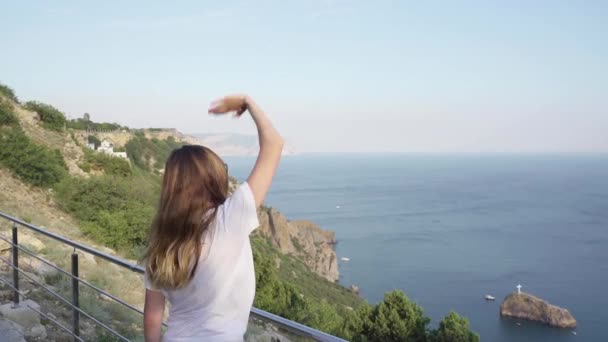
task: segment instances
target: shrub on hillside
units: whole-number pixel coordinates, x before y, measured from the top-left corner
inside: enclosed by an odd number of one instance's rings
[[[5,125],[13,125],[17,123],[18,122],[17,118],[14,113],[14,108],[12,104],[8,101],[0,97],[0,126]]]
[[[333,334],[338,333],[338,329],[342,324],[342,320],[336,309],[335,305],[331,305],[326,302],[305,298],[297,287],[283,282],[279,279],[275,263],[272,254],[263,253],[257,249],[253,249],[256,278],[256,294],[254,306],[281,316]]]
[[[0,84],[0,94],[9,99],[17,103],[19,103],[18,99],[13,89],[1,83]]]
[[[56,199],[61,208],[71,213],[80,220],[82,229],[94,239],[111,247],[131,251],[135,248],[145,243],[145,237],[154,214],[156,202],[158,198],[159,187],[148,183],[145,177],[119,177],[107,175],[87,178],[67,178],[56,186]]]
[[[34,111],[39,115],[40,119],[44,126],[50,129],[58,131],[62,131],[66,123],[66,119],[64,114],[60,111],[51,105],[46,104],[39,102],[33,101],[29,101],[25,103],[25,108],[29,110]]]
[[[126,144],[126,150],[129,157],[135,165],[145,170],[154,172],[163,168],[166,161],[173,150],[184,145],[180,142],[177,142],[173,137],[169,137],[165,140],[153,139],[147,139],[143,132],[136,132],[134,137]]]
[[[90,220],[85,221],[81,227],[82,231],[94,239],[112,248],[125,249],[131,249],[135,246],[140,246],[146,243],[147,233],[149,227],[155,211],[153,207],[136,202],[131,202],[126,208],[113,211],[100,211]]]
[[[252,238],[253,243],[253,250],[256,278],[256,293],[254,306],[286,318],[337,336],[350,336],[345,327],[344,317],[350,312],[335,298],[331,297],[331,290],[335,284],[321,278],[315,289],[326,287],[330,289],[323,298],[308,296],[303,294],[309,292],[298,285],[294,285],[280,279],[275,260],[276,256],[280,254],[269,242],[265,241],[263,237],[257,236]],[[313,273],[307,269],[299,272],[302,277],[305,272]]]
[[[43,146],[38,145],[31,141],[20,128],[0,128],[0,142],[2,147],[0,150],[0,163],[11,170],[18,176],[26,182],[36,186],[51,186],[59,182],[67,176],[67,167],[59,150],[52,150]]]
[[[147,186],[141,178],[127,177],[99,176],[98,177],[82,178],[69,178],[57,185],[56,190],[57,199],[62,208],[74,214],[76,218],[83,220],[87,220],[95,216],[97,212],[104,211],[108,211],[112,212],[128,208],[130,202],[139,202],[154,207],[159,195],[159,187],[153,187]]]
[[[80,118],[76,119],[67,120],[66,124],[67,128],[78,130],[108,131],[125,130],[129,131],[129,128],[125,126],[122,126],[116,123],[100,123],[94,122],[84,118]]]
[[[108,175],[127,176],[131,175],[132,173],[131,167],[128,161],[124,159],[99,152],[95,152],[88,149],[84,149],[85,157],[85,161],[80,166],[82,170],[88,172],[91,170],[101,171]]]

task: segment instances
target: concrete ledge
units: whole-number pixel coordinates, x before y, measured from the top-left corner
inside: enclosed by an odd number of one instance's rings
[[[35,302],[30,299],[23,301],[16,307],[11,303],[0,305],[0,316],[17,324],[23,328],[26,337],[40,338],[42,339],[46,338],[46,329],[40,324],[40,315],[35,311],[30,308],[31,307],[37,310],[40,310],[40,306]]]
[[[9,320],[4,319],[0,317],[0,342],[26,342],[23,328],[19,325]]]

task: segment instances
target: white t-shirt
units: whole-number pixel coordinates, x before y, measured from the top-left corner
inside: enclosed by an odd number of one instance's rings
[[[252,252],[248,235],[259,225],[254,197],[248,183],[243,183],[237,189],[218,209],[215,222],[211,224],[203,240],[203,251],[193,278],[186,287],[176,290],[161,290],[165,297],[171,304],[168,321],[168,328],[162,340],[166,342],[207,341],[242,341],[247,327],[249,315],[255,295],[255,276]],[[145,275],[145,288],[154,290]]]

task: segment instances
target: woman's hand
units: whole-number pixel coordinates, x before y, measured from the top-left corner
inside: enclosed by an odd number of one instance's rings
[[[208,112],[211,114],[225,114],[231,112],[236,112],[236,116],[242,115],[248,108],[248,99],[246,95],[230,95],[214,101],[210,105]]]

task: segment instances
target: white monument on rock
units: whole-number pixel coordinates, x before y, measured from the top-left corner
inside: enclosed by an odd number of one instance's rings
[[[516,286],[518,293],[519,294],[521,294],[521,290],[522,286],[523,285],[519,284]]]

